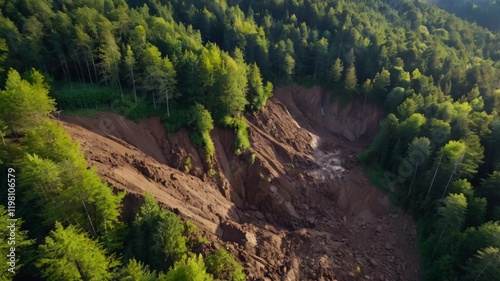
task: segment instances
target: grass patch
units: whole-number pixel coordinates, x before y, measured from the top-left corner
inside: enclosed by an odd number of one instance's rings
[[[395,194],[390,190],[386,176],[385,177],[386,172],[381,166],[377,164],[369,163],[365,160],[367,152],[362,152],[358,158],[361,167],[364,173],[371,182],[391,198],[392,203],[397,206],[399,206],[399,203],[397,199]]]
[[[82,110],[90,108],[94,108],[98,109],[103,108],[110,108],[113,106],[113,102],[121,97],[120,92],[113,88],[107,87],[100,85],[73,83],[72,85],[66,84],[62,84],[56,85],[50,94],[57,102],[58,109],[71,111],[74,110]]]

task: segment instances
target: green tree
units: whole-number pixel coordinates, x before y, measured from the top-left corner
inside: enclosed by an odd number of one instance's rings
[[[157,47],[153,45],[149,45],[143,52],[142,58],[145,66],[145,69],[142,80],[142,88],[151,93],[152,95],[154,107],[156,108],[158,97],[160,102],[163,101],[167,104],[167,116],[169,116],[169,103],[177,82],[175,68],[168,57],[161,58],[161,54]]]
[[[408,98],[402,103],[397,107],[397,111],[400,118],[403,119],[409,118],[412,114],[416,113],[418,107],[414,100],[410,97],[411,98]]]
[[[5,70],[5,63],[7,59],[8,55],[8,47],[5,39],[4,38],[0,38],[0,76],[1,78]]]
[[[44,82],[43,77],[38,71],[32,70],[30,72],[31,83],[23,79],[16,70],[11,69],[8,73],[8,77],[5,84],[5,89],[0,92],[0,118],[5,124],[10,132],[15,133],[19,133],[37,125],[48,117],[55,109],[55,103],[53,99],[48,96],[48,87]]]
[[[421,137],[419,138],[414,138],[408,147],[407,158],[409,164],[414,165],[414,171],[413,175],[409,189],[409,193],[411,192],[417,176],[418,168],[420,166],[427,160],[431,153],[431,143],[429,139],[425,137]]]
[[[0,260],[0,280],[10,280],[14,276],[18,274],[20,270],[24,265],[28,261],[29,257],[24,255],[32,244],[36,241],[28,239],[28,231],[21,227],[23,224],[23,220],[19,218],[15,222],[10,220],[12,218],[6,208],[2,205],[0,205],[0,222],[1,220],[0,239],[2,243],[0,246],[0,250],[2,253]],[[15,248],[16,250],[14,254],[14,261],[11,260],[11,248]],[[11,239],[13,231],[15,234],[15,239]],[[14,223],[14,228],[12,228],[12,223]]]
[[[269,81],[266,86],[264,86],[260,71],[260,70],[256,64],[252,64],[249,68],[248,75],[248,84],[249,88],[248,89],[247,98],[249,102],[249,106],[251,110],[257,112],[261,110],[265,105],[267,100],[272,94],[272,85]]]
[[[296,63],[294,58],[289,54],[286,54],[284,58],[283,67],[285,79],[286,82],[289,83],[292,81],[293,76],[295,72]]]
[[[128,264],[119,271],[115,280],[122,281],[156,281],[157,277],[155,272],[150,272],[148,266],[136,261],[135,259],[128,260]]]
[[[356,70],[354,66],[350,66],[350,67],[346,69],[345,74],[344,82],[344,86],[347,91],[352,94],[354,91],[355,93],[358,84],[357,81]]]
[[[45,238],[45,242],[38,247],[38,260],[35,265],[42,271],[42,276],[48,280],[113,280],[114,272],[119,263],[114,257],[108,257],[100,245],[95,240],[91,239],[72,225],[65,228],[58,222],[55,225],[55,229],[51,231],[49,236]]]
[[[105,243],[109,243],[110,236],[119,224],[118,220],[121,200],[125,194],[120,193],[116,195],[97,175],[94,169],[87,169],[87,162],[79,150],[78,145],[74,144],[69,136],[59,124],[50,121],[46,121],[39,126],[28,131],[26,137],[22,142],[26,147],[27,155],[20,164],[23,171],[20,186],[25,190],[22,199],[38,207],[42,210],[38,215],[42,218],[43,225],[49,225],[57,221],[73,224],[77,225],[86,230],[94,236],[103,235]]]
[[[466,231],[466,240],[464,244],[465,248],[464,256],[469,257],[473,255],[478,251],[488,247],[500,248],[500,225],[498,221],[493,222],[491,221],[483,224],[477,227],[473,228],[468,228]]]
[[[136,61],[134,55],[134,53],[130,45],[127,45],[126,47],[124,59],[124,66],[130,73],[130,75],[126,75],[127,78],[131,83],[133,87],[134,98],[137,103],[137,94],[135,81],[134,68]]]
[[[194,255],[184,260],[176,262],[174,266],[164,277],[160,277],[159,280],[164,281],[182,281],[186,280],[195,281],[212,281],[213,277],[206,272],[206,267],[204,263],[203,259],[201,255]]]
[[[121,55],[117,44],[113,35],[108,33],[104,38],[104,43],[99,50],[99,56],[101,60],[100,66],[102,78],[107,86],[108,82],[112,85],[118,84],[120,91],[122,99],[124,99],[122,87],[118,70],[118,66],[121,59]]]
[[[242,267],[225,249],[221,248],[217,252],[206,257],[207,272],[211,273],[220,280],[238,281],[242,281],[246,280],[246,275],[243,271]]]
[[[495,280],[499,274],[500,262],[500,251],[498,248],[490,247],[485,248],[485,249],[478,251],[476,256],[468,261],[465,267],[466,276],[462,279],[465,281],[484,281]]]
[[[125,258],[129,259],[133,258],[150,266],[152,269],[161,271],[167,268],[175,262],[181,260],[187,253],[187,238],[183,235],[185,230],[184,225],[178,216],[172,213],[160,209],[157,203],[151,195],[145,194],[145,200],[139,214],[135,219],[131,227],[129,241],[126,250]]]
[[[331,65],[330,69],[331,75],[330,73],[331,79],[331,81],[336,84],[337,83],[341,80],[343,71],[344,71],[344,67],[342,62],[338,57],[332,65]]]
[[[387,69],[382,69],[382,71],[376,74],[373,84],[374,84],[373,88],[376,95],[380,97],[382,97],[386,94],[389,89],[388,88],[390,85],[390,73]]]
[[[495,209],[499,207],[500,201],[500,171],[494,171],[493,173],[481,180],[481,184],[477,187],[478,195],[483,196],[488,199],[488,211],[490,215],[494,215]],[[500,217],[495,216],[495,219],[499,219]]]
[[[324,76],[327,67],[328,67],[327,63],[328,49],[329,44],[327,39],[323,37],[319,40],[315,42],[314,47],[315,62],[313,78],[316,79],[317,76],[322,77]]]

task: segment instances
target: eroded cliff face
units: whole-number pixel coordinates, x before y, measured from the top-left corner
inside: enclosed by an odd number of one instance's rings
[[[169,136],[158,118],[150,118],[137,124],[113,113],[99,113],[96,118],[61,115],[61,121],[75,140],[79,141],[88,161],[112,187],[130,192],[124,203],[124,219],[131,219],[137,210],[144,192],[150,192],[165,207],[196,223],[211,242],[211,247],[225,247],[243,263],[251,280],[419,280],[419,262],[416,247],[416,231],[414,222],[406,215],[391,207],[389,199],[366,179],[357,163],[357,156],[376,132],[382,113],[379,109],[356,101],[339,108],[338,104],[321,104],[326,94],[318,87],[307,89],[294,85],[278,88],[264,110],[257,116],[246,116],[254,158],[251,151],[236,156],[233,149],[235,133],[227,129],[214,129],[211,134],[216,148],[214,163],[215,174],[210,174],[185,130]]]

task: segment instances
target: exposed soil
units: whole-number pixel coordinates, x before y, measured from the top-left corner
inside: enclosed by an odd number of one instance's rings
[[[61,115],[61,122],[74,139],[79,141],[89,163],[96,168],[101,177],[116,189],[130,192],[124,203],[124,219],[130,220],[137,211],[143,192],[150,192],[164,206],[197,223],[213,247],[224,246],[244,263],[250,280],[420,280],[420,265],[416,244],[416,226],[411,217],[392,207],[389,198],[368,181],[357,163],[357,155],[365,149],[368,142],[377,131],[382,112],[377,108],[355,101],[343,106],[321,102],[329,95],[318,87],[306,89],[295,85],[276,89],[274,96],[259,116],[246,116],[255,159],[248,152],[238,156],[233,153],[234,131],[216,128],[211,135],[216,148],[215,175],[209,176],[198,151],[191,144],[187,131],[181,131],[169,136],[158,118],[149,118],[137,124],[112,113],[99,113],[96,118]]]

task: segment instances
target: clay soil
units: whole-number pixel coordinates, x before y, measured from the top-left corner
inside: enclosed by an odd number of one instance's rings
[[[275,89],[275,95],[259,115],[246,116],[253,150],[236,156],[233,149],[234,131],[216,128],[211,134],[216,150],[213,169],[215,173],[209,173],[197,150],[190,142],[188,132],[184,130],[169,135],[158,118],[151,118],[135,123],[113,113],[100,113],[95,118],[78,116],[60,115],[61,122],[74,139],[79,142],[89,164],[95,167],[100,176],[117,190],[125,190],[129,193],[124,200],[123,219],[129,222],[138,211],[143,193],[147,192],[155,196],[162,206],[196,223],[210,242],[198,250],[202,252],[219,247],[226,247],[244,266],[250,280],[400,280],[409,281],[421,279],[420,264],[416,245],[417,235],[415,223],[410,216],[392,206],[389,197],[370,183],[357,163],[357,155],[365,149],[377,130],[383,112],[377,108],[356,100],[341,107],[338,103],[327,102],[329,94],[318,87],[307,89],[294,85]]]

